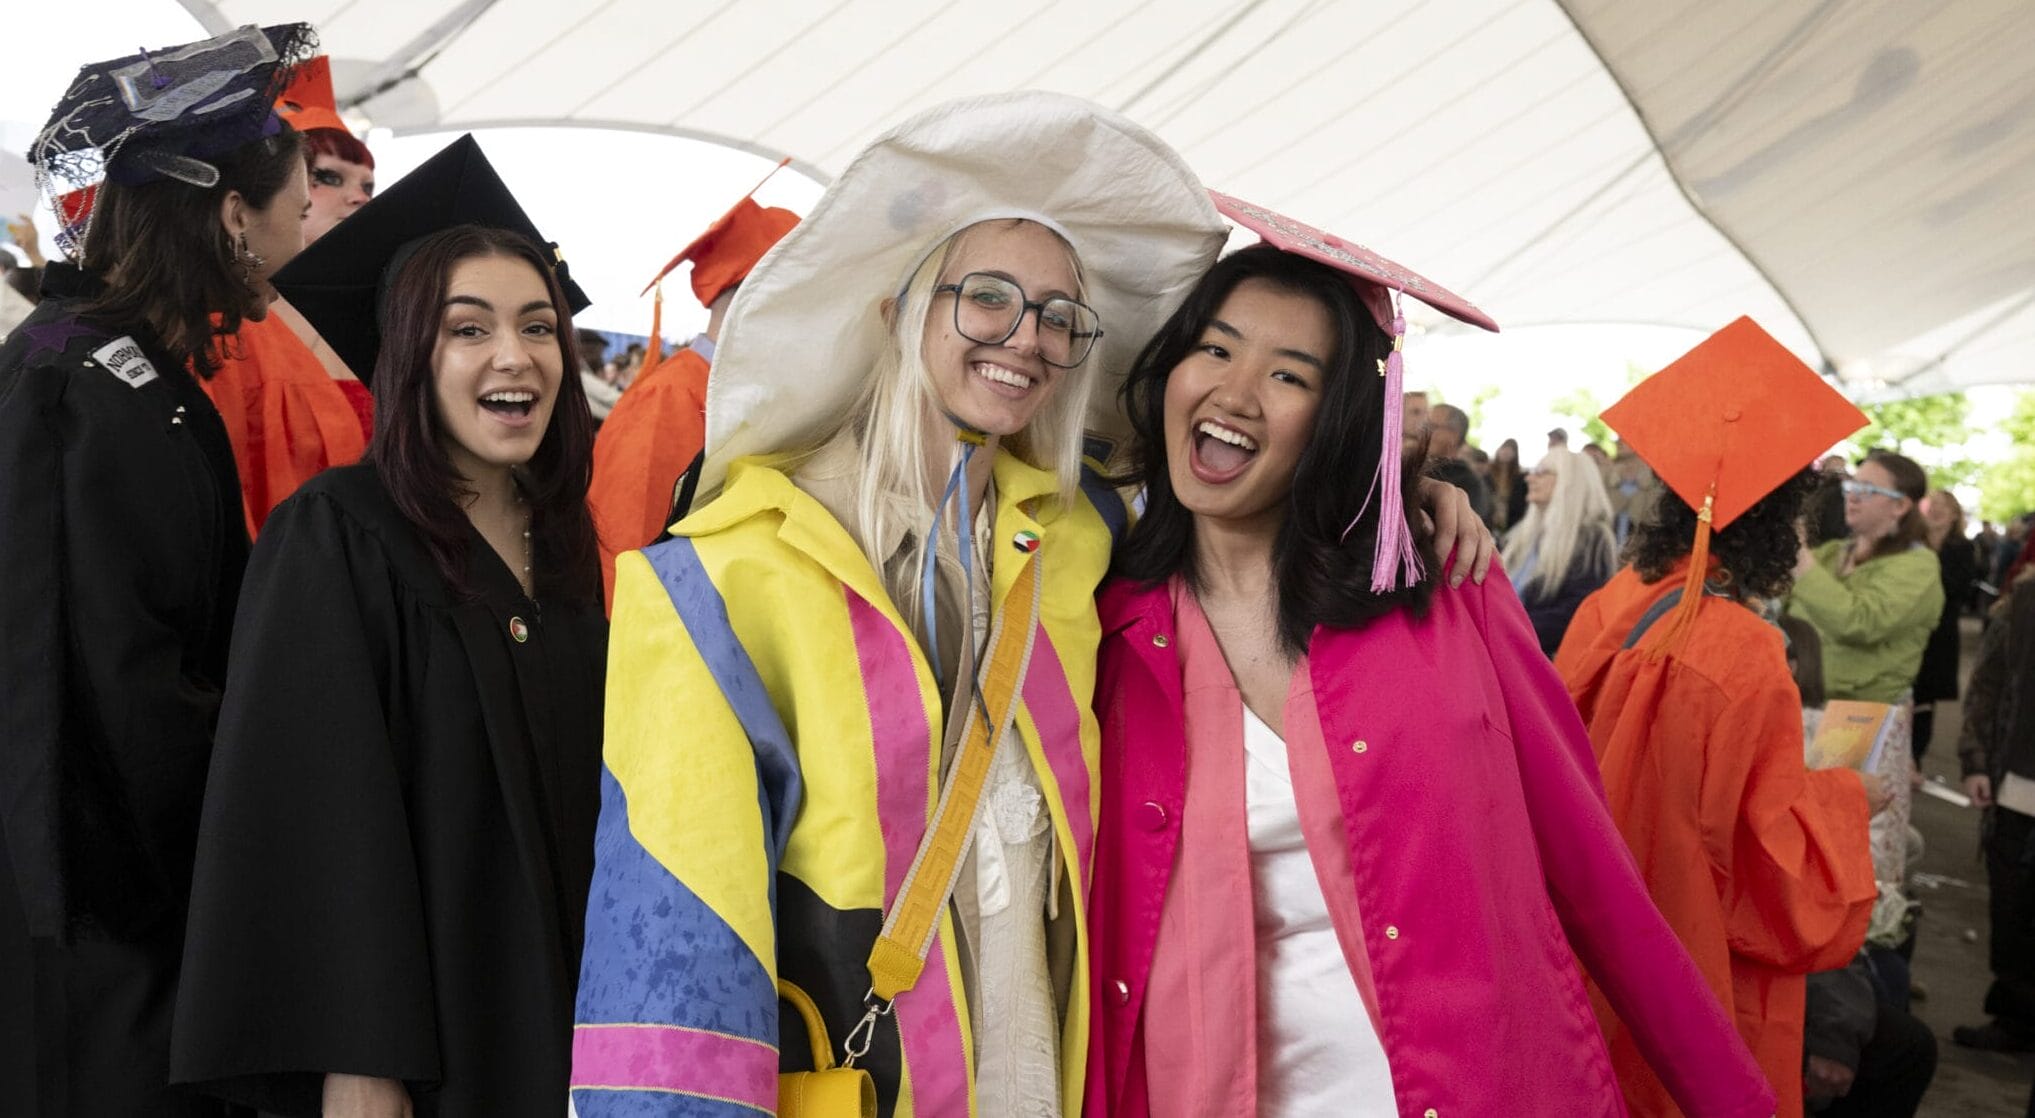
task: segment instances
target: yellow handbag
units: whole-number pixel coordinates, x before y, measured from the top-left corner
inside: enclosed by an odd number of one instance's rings
[[[864,1068],[836,1067],[824,1020],[811,998],[797,985],[781,980],[778,985],[780,997],[794,1007],[805,1024],[815,1071],[779,1073],[777,1115],[781,1118],[876,1118],[877,1102],[873,1079]]]

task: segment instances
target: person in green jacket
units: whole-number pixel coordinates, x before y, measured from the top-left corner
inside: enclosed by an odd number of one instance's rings
[[[1927,526],[1919,507],[1928,485],[1925,473],[1915,462],[1898,454],[1874,452],[1843,485],[1847,537],[1800,550],[1788,612],[1814,625],[1822,640],[1824,673],[1828,698],[1900,704],[1906,701],[1943,602],[1937,555],[1926,545]]]

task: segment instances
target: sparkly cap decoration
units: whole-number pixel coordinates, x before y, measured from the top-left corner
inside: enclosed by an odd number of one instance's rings
[[[1308,258],[1345,273],[1378,326],[1391,336],[1392,350],[1377,372],[1385,378],[1384,425],[1378,467],[1363,505],[1343,535],[1354,529],[1375,498],[1380,504],[1380,522],[1372,568],[1372,591],[1381,594],[1418,581],[1423,573],[1417,549],[1406,525],[1402,494],[1403,446],[1403,351],[1406,323],[1398,299],[1405,293],[1462,322],[1495,332],[1499,324],[1464,298],[1362,246],[1226,194],[1209,191],[1217,211],[1279,250]]]
[[[331,75],[330,57],[320,55],[310,59],[296,70],[294,76],[275,103],[276,113],[299,132],[321,129],[334,130],[353,135],[339,113]]]
[[[308,24],[298,23],[262,28],[250,26],[203,41],[83,66],[31,144],[28,154],[44,196],[50,200],[108,179],[125,186],[167,178],[210,189],[220,180],[212,159],[276,132],[282,127],[271,107],[290,80],[293,69],[316,53],[316,36]]]
[[[752,195],[792,160],[788,157],[780,161],[758,184],[673,258],[643,290],[646,294],[682,263],[692,261],[691,287],[702,307],[710,307],[719,296],[742,281],[773,245],[801,221],[798,214],[783,208],[759,206]]]
[[[59,239],[71,243],[81,244],[85,225],[96,201],[98,187],[94,185],[60,195],[52,206],[60,223]]]
[[[1685,503],[1698,512],[1687,585],[1663,640],[1652,647],[1664,649],[1681,634],[1700,606],[1712,532],[1720,531],[1847,436],[1868,424],[1868,418],[1750,318],[1742,316],[1633,389],[1600,416]]]
[[[570,275],[558,246],[546,241],[496,172],[471,134],[459,138],[376,196],[345,221],[344,235],[321,237],[283,267],[271,282],[361,380],[370,382],[380,348],[384,293],[401,265],[424,237],[467,224],[516,231],[545,249],[575,315],[591,303]]]

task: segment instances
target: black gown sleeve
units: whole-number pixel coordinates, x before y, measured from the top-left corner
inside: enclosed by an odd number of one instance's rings
[[[280,1114],[317,1114],[324,1073],[338,1072],[430,1083],[440,1078],[433,987],[417,864],[408,823],[397,734],[390,729],[403,637],[394,573],[382,544],[324,492],[302,492],[276,509],[260,537],[241,596],[232,666],[206,796],[172,1044],[172,1080]]]
[[[183,533],[152,531],[178,461],[159,433],[138,424],[132,401],[107,396],[134,391],[93,370],[33,366],[10,371],[0,391],[0,634],[0,756],[0,812],[31,927],[39,935],[61,935],[76,892],[104,883],[70,880],[60,845],[113,841],[107,836],[60,835],[58,816],[67,776],[88,773],[125,815],[93,826],[121,828],[124,850],[138,850],[143,864],[124,871],[145,875],[154,897],[129,897],[102,910],[178,904],[188,888],[192,844],[220,697],[217,688],[189,670],[196,655],[188,603],[203,598],[222,554],[190,554],[207,546],[202,527],[182,524]]]
[[[17,375],[0,383],[0,589],[0,630],[12,635],[0,644],[0,764],[0,820],[28,926],[39,935],[57,935],[64,920],[55,817],[55,772],[64,690],[60,584],[61,480],[52,402],[25,377]]]

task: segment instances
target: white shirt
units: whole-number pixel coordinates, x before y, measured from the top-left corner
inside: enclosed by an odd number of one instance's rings
[[[1257,1098],[1259,1118],[1302,1118],[1316,1115],[1343,1118],[1396,1118],[1397,1110],[1387,1059],[1338,941],[1302,831],[1284,743],[1247,705],[1244,710],[1248,836],[1252,862],[1257,962]]]

